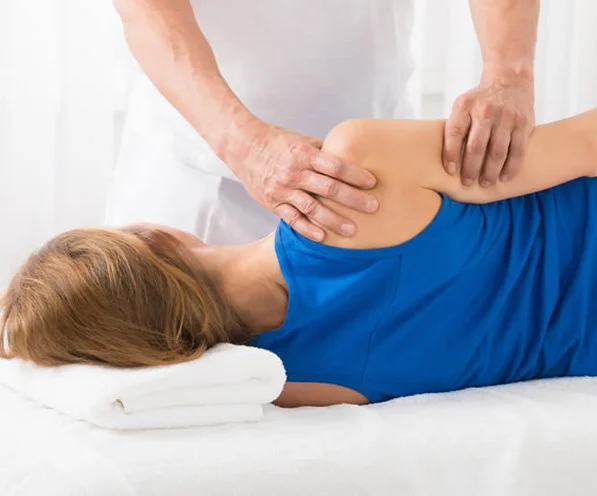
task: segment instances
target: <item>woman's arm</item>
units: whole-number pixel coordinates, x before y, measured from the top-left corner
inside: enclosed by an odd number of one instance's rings
[[[443,121],[410,121],[358,120],[342,123],[330,133],[325,144],[325,148],[340,149],[344,155],[376,174],[380,180],[385,180],[395,188],[401,188],[407,185],[417,186],[443,193],[455,200],[470,203],[486,203],[540,191],[580,177],[597,175],[597,109],[573,117],[537,127],[532,134],[521,172],[510,180],[485,188],[477,184],[469,187],[463,186],[459,178],[448,175],[441,166]]]
[[[338,125],[325,139],[324,150],[370,170],[377,176],[378,182],[373,192],[379,200],[380,208],[374,215],[351,211],[336,203],[324,200],[333,209],[352,218],[358,227],[356,236],[345,240],[329,232],[325,243],[350,248],[375,248],[401,243],[417,235],[435,216],[441,203],[438,193],[443,193],[455,200],[468,203],[487,203],[539,191],[584,176],[595,176],[597,171],[597,109],[568,119],[537,127],[530,140],[520,173],[510,180],[485,188],[477,184],[467,187],[462,184],[459,177],[451,176],[444,171],[442,164],[442,142],[444,121],[352,120]]]
[[[341,386],[333,384],[315,383],[287,382],[280,396],[273,402],[276,406],[290,408],[305,406],[328,406],[342,404],[347,404],[364,405],[369,403],[368,399],[363,395],[354,390]]]

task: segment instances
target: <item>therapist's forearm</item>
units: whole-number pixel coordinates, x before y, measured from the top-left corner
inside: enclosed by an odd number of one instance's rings
[[[220,73],[212,50],[196,21],[190,0],[114,0],[114,4],[122,18],[127,42],[134,56],[142,68],[158,89],[182,115],[186,118],[219,156],[236,141],[242,141],[243,130],[250,126],[257,120],[243,105],[232,91]]]
[[[510,79],[524,79],[532,82],[534,78],[534,59],[540,4],[540,0],[469,0],[473,19],[483,56],[483,79],[507,82]]]

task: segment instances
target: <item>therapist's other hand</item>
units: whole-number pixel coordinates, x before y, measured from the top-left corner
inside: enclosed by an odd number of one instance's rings
[[[375,187],[376,179],[370,172],[321,151],[322,141],[277,127],[261,123],[252,133],[244,153],[243,162],[235,171],[252,197],[263,206],[276,214],[302,235],[314,241],[320,242],[324,240],[327,229],[345,237],[353,236],[357,228],[350,219],[340,215],[321,202],[319,198],[327,198],[353,209],[365,212],[374,212],[378,206],[376,198],[365,190]]]
[[[522,78],[509,81],[482,81],[478,87],[462,95],[455,101],[452,112],[445,126],[443,160],[446,171],[453,175],[459,173],[463,184],[469,186],[478,181],[480,185],[486,187],[501,181],[507,181],[518,173],[521,166],[526,147],[534,126],[534,96],[533,81]]]

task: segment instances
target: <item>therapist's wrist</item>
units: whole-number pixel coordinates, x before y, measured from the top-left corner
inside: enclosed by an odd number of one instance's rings
[[[260,132],[260,129],[266,125],[240,103],[231,107],[221,116],[218,124],[214,126],[211,138],[207,140],[217,157],[226,163],[233,172],[237,174],[237,169],[242,166],[243,160],[248,154],[254,144],[255,138]]]
[[[525,61],[517,63],[512,61],[506,62],[495,62],[485,64],[482,72],[481,83],[497,82],[504,85],[523,85],[534,86],[534,75],[533,64]]]

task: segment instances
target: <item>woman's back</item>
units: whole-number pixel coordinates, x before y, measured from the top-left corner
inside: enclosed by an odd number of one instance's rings
[[[597,374],[597,322],[591,305],[597,298],[597,179],[582,179],[539,193],[485,205],[467,205],[444,198],[436,216],[419,235],[395,247],[366,250],[353,250],[311,243],[282,223],[277,231],[276,249],[289,289],[288,318],[280,329],[258,336],[253,344],[273,350],[284,360],[291,381],[332,383],[355,389],[372,401],[425,392],[443,391],[551,376]]]

